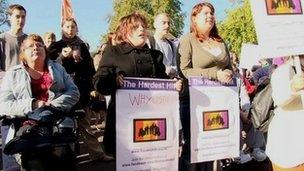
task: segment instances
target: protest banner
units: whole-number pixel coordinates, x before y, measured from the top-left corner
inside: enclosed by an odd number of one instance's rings
[[[178,170],[178,166],[179,116],[179,98],[178,93],[175,89],[174,85],[174,81],[170,80],[158,79],[130,78],[125,78],[123,86],[117,90],[116,97],[116,126],[117,134],[116,138],[117,144],[117,154],[116,169],[119,170],[170,170]]]
[[[261,54],[266,58],[304,54],[304,19],[302,5],[303,7],[303,0],[289,0],[291,1],[279,0],[276,1],[272,0],[250,0],[257,36]]]
[[[252,44],[247,44],[246,43],[242,44],[240,59],[239,68],[246,69],[252,70],[251,69],[254,65],[258,65],[259,64],[258,62],[260,58],[261,60],[261,55],[259,53],[259,49],[258,45]]]
[[[263,0],[250,0],[256,31],[261,54],[266,58],[281,56],[293,56],[296,69],[297,74],[303,74],[301,67],[300,61],[298,55],[304,54],[304,22],[303,7],[304,0]],[[302,101],[304,101],[304,93],[302,90],[301,95]],[[304,102],[303,105],[304,108]]]
[[[75,19],[76,21],[72,6],[71,0],[62,0],[61,7],[61,23],[65,20],[71,18]]]
[[[224,85],[216,81],[212,81],[201,77],[190,77],[189,80],[190,100],[191,130],[191,163],[203,162],[235,157],[239,156],[239,141],[240,137],[239,110],[238,87],[235,78],[232,83]]]

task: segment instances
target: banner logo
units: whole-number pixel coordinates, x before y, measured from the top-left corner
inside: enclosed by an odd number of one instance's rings
[[[166,124],[166,118],[159,118],[155,119],[135,119],[133,120],[134,130],[133,140],[135,143],[138,142],[155,141],[159,141],[166,140],[166,135],[167,131]]]
[[[224,129],[228,129],[229,127],[229,119],[228,110],[219,110],[217,111],[204,111],[203,114],[203,130],[206,131],[217,130]]]
[[[302,14],[301,0],[265,0],[266,4],[267,14],[270,15],[274,15],[291,14]]]

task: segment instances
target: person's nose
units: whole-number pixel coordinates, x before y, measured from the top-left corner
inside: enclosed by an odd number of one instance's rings
[[[40,45],[36,43],[34,44],[33,45],[33,50],[38,50],[40,46]]]
[[[138,30],[142,32],[143,30],[144,32],[144,27],[140,25],[138,28]]]
[[[17,17],[17,22],[20,23],[21,23],[22,20],[20,16],[18,19]]]
[[[165,23],[165,27],[168,28],[170,27],[170,23],[166,22],[168,23]]]
[[[206,17],[209,18],[213,18],[213,15],[211,13],[207,13]]]

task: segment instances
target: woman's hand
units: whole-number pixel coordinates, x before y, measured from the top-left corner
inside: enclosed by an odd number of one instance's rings
[[[166,66],[166,72],[165,70],[166,74],[170,77],[168,78],[173,78],[177,76],[177,71],[171,66]]]
[[[77,49],[72,51],[72,55],[76,63],[81,61],[82,60],[80,51],[81,50]]]
[[[174,85],[176,90],[180,92],[182,90],[183,86],[182,80],[177,80],[175,77],[174,81],[175,79],[176,81]]]
[[[232,71],[231,71],[227,69],[223,71],[224,70],[221,70],[217,71],[217,75],[218,81],[220,81],[222,83],[229,83],[231,81],[232,77]]]
[[[304,89],[304,75],[302,74],[297,74],[295,75],[294,75],[291,81],[291,87],[294,92],[297,92]]]
[[[182,153],[183,146],[179,146],[178,151],[178,157],[181,157]]]
[[[63,57],[67,57],[66,58],[71,56],[72,54],[72,48],[70,47],[65,47],[61,50],[63,51],[61,52]]]
[[[124,78],[122,74],[118,74],[116,78],[116,83],[119,87],[123,86],[124,80]]]
[[[252,75],[252,71],[247,69],[245,73],[245,78],[250,79]]]
[[[32,109],[40,108],[46,106],[50,106],[50,103],[48,102],[43,101],[39,100],[33,100],[32,103]]]

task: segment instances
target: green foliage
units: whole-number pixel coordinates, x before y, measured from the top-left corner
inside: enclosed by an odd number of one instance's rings
[[[0,0],[0,26],[4,24],[7,24],[8,23],[7,18],[6,10],[8,6],[8,4],[7,0]]]
[[[185,16],[184,12],[183,14],[181,8],[182,3],[178,0],[114,0],[113,3],[114,14],[109,18],[110,25],[109,26],[109,32],[113,32],[116,28],[121,17],[122,17],[131,13],[135,11],[138,11],[146,17],[149,24],[149,29],[153,29],[153,22],[155,15],[165,12],[169,14],[172,20],[171,34],[172,34],[177,37],[181,35],[184,24],[183,22],[185,17]]]
[[[245,0],[241,2],[241,5],[234,9],[227,11],[227,15],[226,19],[218,24],[219,33],[228,44],[229,50],[235,53],[239,56],[241,49],[242,43],[257,43],[257,38],[253,20],[253,18],[250,6],[249,0]]]

